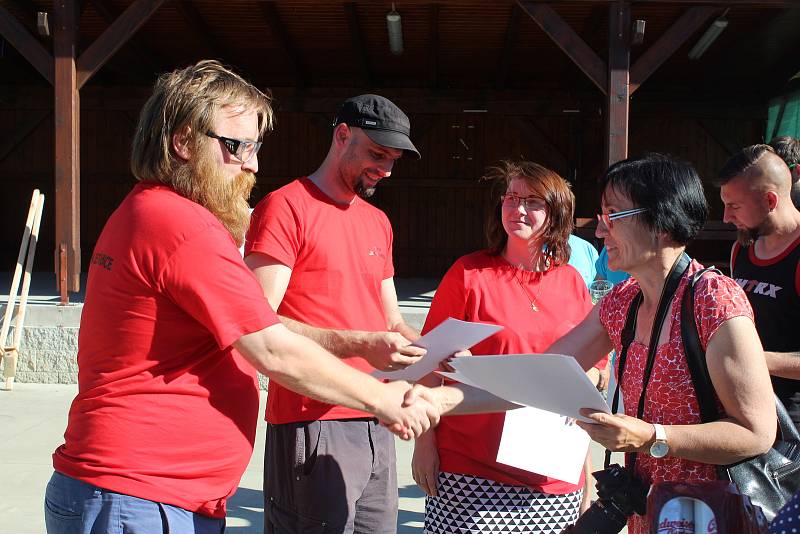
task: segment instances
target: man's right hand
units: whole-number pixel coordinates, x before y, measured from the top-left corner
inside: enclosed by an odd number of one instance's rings
[[[375,368],[382,371],[394,371],[402,369],[418,361],[426,354],[426,350],[420,347],[412,346],[410,341],[402,335],[396,332],[386,331],[388,332],[369,332],[365,334],[363,348],[358,352]]]
[[[438,424],[440,418],[438,409],[421,395],[409,402],[406,393],[411,389],[411,385],[404,381],[395,381],[383,384],[383,393],[377,404],[375,413],[379,420],[402,439],[407,440],[419,437],[428,430]]]
[[[428,495],[433,497],[437,495],[437,489],[439,469],[439,458],[435,434],[431,429],[415,440],[415,445],[412,460],[412,474],[413,478],[419,487]]]

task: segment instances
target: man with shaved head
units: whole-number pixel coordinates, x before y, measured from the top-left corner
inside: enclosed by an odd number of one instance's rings
[[[746,147],[729,159],[720,172],[721,196],[724,206],[724,221],[737,226],[738,238],[731,251],[731,276],[743,287],[754,310],[756,326],[762,341],[775,391],[785,405],[789,405],[791,397],[800,391],[800,274],[800,213],[791,200],[792,177],[790,169],[769,145],[760,144]]]

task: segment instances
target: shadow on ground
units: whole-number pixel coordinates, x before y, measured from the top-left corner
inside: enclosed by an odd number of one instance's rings
[[[228,502],[227,524],[226,531],[238,534],[263,534],[263,503],[261,490],[239,487],[236,493]],[[421,533],[424,516],[424,512],[408,510],[408,505],[403,506],[404,499],[424,499],[424,494],[415,484],[399,487],[399,496],[401,500],[401,507],[398,512],[398,534],[417,534]],[[419,505],[413,507],[419,508]]]
[[[414,484],[399,487],[400,508],[398,511],[398,534],[419,534],[422,530],[424,518],[424,492],[415,484]],[[413,499],[417,500],[413,506],[409,506],[409,499]],[[413,510],[408,509],[413,507]],[[420,507],[420,500],[422,505]]]
[[[228,500],[228,505],[226,530],[238,534],[263,534],[263,500],[261,491],[243,487],[239,487],[237,491],[232,498]]]

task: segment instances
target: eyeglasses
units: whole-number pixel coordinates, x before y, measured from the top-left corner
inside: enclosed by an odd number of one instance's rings
[[[598,222],[602,222],[607,228],[613,228],[613,221],[624,218],[628,217],[648,211],[648,208],[635,208],[633,209],[611,213],[603,213],[597,214]]]
[[[261,142],[231,138],[218,135],[209,130],[204,135],[221,141],[230,154],[234,156],[244,164],[249,162],[257,153],[262,146]]]
[[[544,210],[546,206],[544,200],[538,197],[528,196],[530,197],[521,197],[513,193],[509,193],[501,196],[502,203],[507,206],[512,207],[518,207],[521,203],[527,212]]]

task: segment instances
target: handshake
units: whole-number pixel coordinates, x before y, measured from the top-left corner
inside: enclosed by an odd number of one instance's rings
[[[445,405],[452,407],[460,395],[459,390],[453,387],[442,387],[430,388],[420,384],[411,384],[405,381],[399,380],[384,384],[380,396],[369,410],[391,431],[404,440],[416,438],[439,423],[440,416],[446,411]],[[383,371],[392,371],[402,369],[418,361],[426,354],[425,349],[410,344],[407,338],[396,332],[364,333],[362,346],[358,347],[373,367]],[[447,371],[454,371],[448,364],[449,359],[440,362],[440,369]],[[455,353],[451,357],[471,356],[469,349]]]
[[[444,410],[441,396],[448,387],[429,388],[419,384],[413,385],[404,381],[396,381],[385,384],[384,394],[376,406],[374,412],[380,421],[392,432],[404,440],[415,438],[437,425]]]

